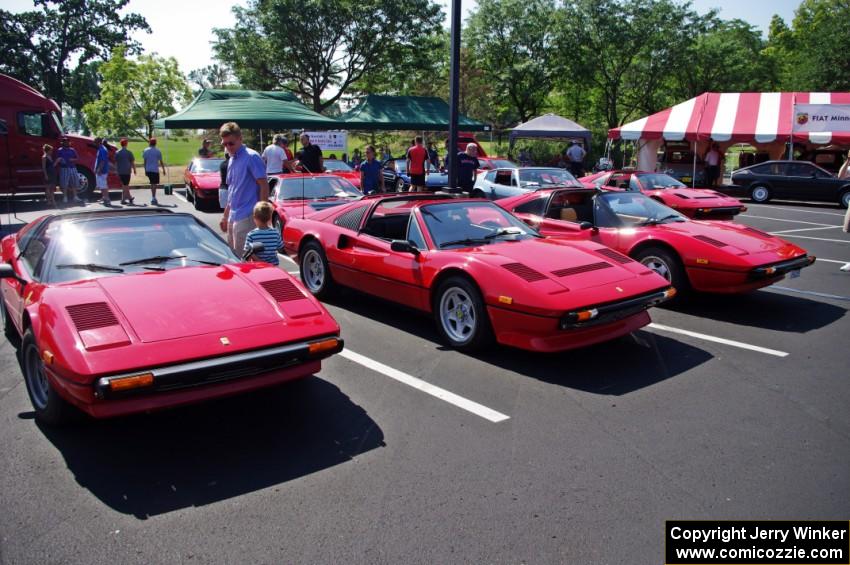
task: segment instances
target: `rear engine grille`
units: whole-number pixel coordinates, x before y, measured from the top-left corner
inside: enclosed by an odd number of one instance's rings
[[[287,279],[277,279],[275,280],[265,281],[260,283],[263,288],[278,302],[284,302],[306,298],[304,294],[297,288],[293,282]]]
[[[695,235],[694,238],[719,248],[726,247],[727,244],[713,238],[707,236],[701,235]]]
[[[768,237],[772,238],[776,236],[774,236],[770,234],[754,228],[750,227],[745,227],[744,230],[764,237]]]
[[[545,275],[523,264],[517,262],[515,263],[509,263],[501,265],[507,270],[529,282],[534,282],[546,279]]]
[[[632,262],[632,259],[612,249],[608,248],[601,248],[596,250],[596,252],[612,260],[621,264],[626,264]]]
[[[105,302],[94,302],[96,303],[79,304],[66,307],[66,308],[77,330],[79,332],[118,325],[118,321],[108,304]]]
[[[602,262],[593,263],[579,266],[561,269],[551,272],[556,276],[563,277],[600,270],[613,267],[610,263],[602,261]]]

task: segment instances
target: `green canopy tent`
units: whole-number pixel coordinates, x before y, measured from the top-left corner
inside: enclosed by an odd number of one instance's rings
[[[236,121],[242,128],[295,129],[299,128],[338,129],[343,125],[338,121],[314,112],[299,102],[298,98],[289,92],[217,89],[205,89],[185,108],[173,115],[155,121],[155,127],[161,129],[216,128],[228,121]]]
[[[402,130],[445,131],[449,130],[449,105],[438,97],[368,95],[363,98],[350,110],[339,117],[338,121],[343,123],[346,128],[354,130]],[[459,120],[459,129],[469,131],[490,131],[490,126],[462,115]]]

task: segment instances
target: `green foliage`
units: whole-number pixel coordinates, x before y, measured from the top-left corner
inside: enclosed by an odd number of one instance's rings
[[[442,9],[432,0],[251,0],[247,7],[233,6],[237,24],[232,28],[216,29],[214,49],[218,59],[230,67],[242,85],[249,88],[270,89],[285,87],[297,93],[318,112],[333,105],[343,96],[354,90],[354,85],[374,72],[385,73],[388,67],[399,73],[407,72],[417,61],[422,40],[437,32],[443,21]]]
[[[553,18],[556,10],[554,0],[479,0],[476,8],[469,17],[465,36],[466,54],[469,59],[468,67],[480,76],[479,84],[490,86],[486,91],[474,89],[474,96],[488,95],[488,105],[495,110],[490,117],[498,120],[512,114],[524,121],[538,115],[547,95],[552,88],[558,69],[558,58],[552,56],[553,46]]]
[[[98,134],[123,135],[133,134],[149,138],[153,133],[155,119],[175,113],[175,103],[188,103],[191,93],[175,59],[159,57],[155,55],[142,55],[136,60],[128,59],[124,47],[119,47],[114,50],[110,59],[101,65],[102,87],[99,99],[84,106],[83,110],[89,127]]]
[[[201,90],[208,89],[219,89],[228,87],[231,83],[231,76],[229,70],[224,66],[217,64],[213,64],[202,68],[193,70],[189,73],[187,78],[192,85],[195,94],[198,94]]]
[[[93,71],[88,62],[106,59],[115,46],[126,45],[129,52],[134,53],[140,50],[138,43],[127,39],[130,33],[137,30],[151,31],[144,17],[134,13],[120,14],[130,0],[34,0],[36,10],[14,14],[5,10],[0,11],[0,71],[32,85],[61,104],[66,102],[78,111],[88,101],[84,90],[73,89],[78,82],[86,83]],[[72,74],[68,67],[71,60],[76,60],[78,65]]]

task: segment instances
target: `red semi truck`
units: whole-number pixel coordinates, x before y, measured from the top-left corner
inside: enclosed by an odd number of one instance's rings
[[[96,153],[96,148],[91,137],[63,134],[60,106],[31,87],[9,76],[0,74],[0,193],[33,193],[44,192],[44,183],[41,162],[43,144],[49,144],[55,149],[59,147],[61,136],[66,135],[79,156],[77,168],[80,176],[81,194],[91,195],[95,182],[93,171]],[[112,165],[110,169],[108,180],[109,188],[121,188],[121,183]],[[115,147],[109,147],[110,161],[114,162]]]

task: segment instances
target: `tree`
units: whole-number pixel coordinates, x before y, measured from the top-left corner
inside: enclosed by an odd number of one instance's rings
[[[495,96],[492,102],[501,106],[503,115],[509,106],[522,122],[537,115],[553,85],[557,71],[556,60],[552,56],[553,44],[552,25],[555,8],[554,0],[479,0],[476,8],[469,16],[465,43],[476,68],[482,72],[487,83],[492,86]]]
[[[190,71],[187,79],[197,87],[197,91],[208,89],[217,89],[224,88],[230,84],[231,80],[231,73],[225,66],[215,64]]]
[[[5,10],[0,11],[0,71],[33,85],[59,103],[82,104],[79,96],[71,100],[67,95],[70,61],[75,60],[78,67],[99,59],[106,59],[114,46],[125,45],[130,53],[140,52],[139,44],[128,39],[130,33],[136,30],[151,31],[143,16],[133,13],[122,16],[120,12],[130,0],[33,0],[38,10],[14,14]]]
[[[563,80],[585,83],[586,88],[580,90],[588,100],[594,100],[608,128],[619,126],[637,113],[653,113],[672,101],[666,86],[695,37],[705,32],[704,19],[694,12],[688,3],[681,4],[668,0],[567,0],[558,14],[556,27],[557,49],[564,70]],[[712,12],[707,17],[715,17]]]
[[[433,0],[251,0],[247,7],[233,6],[237,22],[234,28],[215,29],[214,50],[219,60],[233,70],[235,76],[245,87],[262,89],[287,88],[298,94],[319,112],[333,105],[351,90],[356,83],[367,78],[371,73],[393,67],[399,74],[410,70],[403,57],[399,60],[396,53],[408,54],[422,45],[424,39],[437,32],[443,21],[442,10]]]
[[[133,135],[148,138],[153,134],[155,120],[175,112],[174,102],[187,102],[191,96],[191,92],[174,58],[162,58],[155,55],[141,55],[137,61],[127,58],[125,48],[119,47],[113,51],[111,58],[100,67],[102,89],[99,99],[84,106],[83,111],[89,127],[99,134],[122,135]]]
[[[850,89],[850,37],[845,24],[850,18],[850,3],[845,0],[803,0],[797,9],[790,30],[776,22],[776,31],[771,24],[772,37],[769,43],[778,60],[784,63],[786,84],[782,85],[788,90],[837,91]]]

